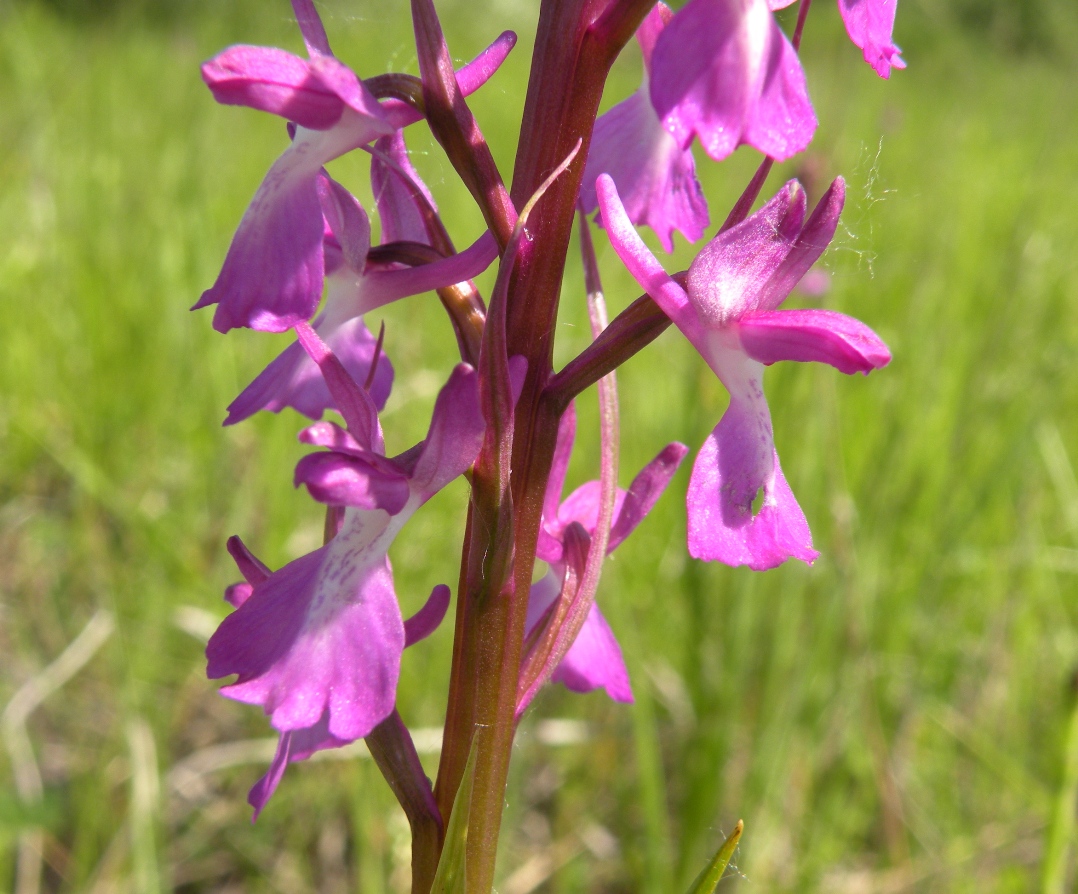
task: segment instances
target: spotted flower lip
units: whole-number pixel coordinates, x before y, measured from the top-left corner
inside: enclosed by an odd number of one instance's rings
[[[275,754],[267,773],[256,782],[249,792],[248,802],[254,809],[252,821],[256,820],[279,784],[289,763],[305,760],[317,751],[346,746],[353,740],[340,738],[329,731],[330,712],[327,708],[317,722],[309,727],[281,732]],[[228,543],[229,550],[245,578],[243,582],[226,589],[225,600],[238,609],[249,600],[256,586],[266,581],[273,574],[248,549],[238,537],[231,537]],[[429,599],[415,615],[404,621],[404,648],[408,647],[424,639],[436,630],[445,616],[451,597],[450,589],[443,584],[434,588]]]
[[[590,481],[575,490],[562,502],[561,497],[575,434],[575,411],[571,405],[560,421],[554,458],[545,494],[543,514],[536,556],[550,565],[548,572],[532,586],[529,596],[526,629],[530,635],[562,594],[571,557],[567,546],[568,530],[573,527],[587,539],[594,535],[600,509],[600,487],[598,481]],[[634,701],[620,646],[597,604],[593,604],[578,635],[550,678],[575,692],[585,693],[602,687],[612,700],[628,703]],[[687,452],[685,445],[674,443],[663,449],[634,479],[628,490],[618,488],[607,552],[611,553],[639,524],[659,499]],[[518,716],[524,706],[518,707]]]
[[[356,75],[332,55],[312,3],[296,0],[295,6],[310,56],[306,60],[274,47],[232,46],[203,65],[203,78],[219,102],[246,106],[283,117],[295,125],[291,144],[272,165],[240,222],[214,286],[205,291],[192,310],[216,304],[213,327],[222,333],[240,327],[280,333],[313,318],[322,295],[326,267],[323,220],[318,179],[324,165],[343,154],[395,133],[399,128],[419,118],[404,111],[396,100],[380,104]],[[458,75],[463,94],[468,95],[493,75],[515,40],[504,35]]]
[[[396,598],[387,550],[403,526],[422,504],[471,465],[480,449],[485,425],[480,411],[476,372],[460,363],[437,398],[428,435],[420,445],[394,459],[386,458],[374,403],[354,383],[345,419],[350,418],[347,430],[328,422],[317,423],[301,433],[301,441],[327,449],[304,457],[296,467],[295,483],[305,485],[316,500],[345,508],[339,532],[327,544],[259,580],[258,566],[240,562],[241,570],[255,572],[250,591],[234,588],[229,592],[237,609],[224,620],[207,645],[207,676],[214,678],[237,674],[236,681],[222,688],[222,694],[241,702],[260,705],[282,736],[282,751],[253,799],[264,805],[288,761],[365,736],[393,711],[401,657],[408,636]],[[416,622],[420,631],[431,629],[430,611]],[[321,344],[322,357],[333,355]]]
[[[667,252],[673,251],[672,232],[677,229],[690,242],[698,241],[709,224],[708,205],[695,175],[695,162],[690,148],[683,148],[663,126],[651,102],[647,75],[637,91],[602,115],[596,120],[581,189],[580,204],[586,214],[594,211],[598,204],[594,183],[600,173],[608,173],[618,186],[630,219],[634,224],[650,226]],[[642,51],[646,71],[650,72],[653,47],[674,13],[661,1],[653,8],[637,31],[637,39]]]
[[[838,7],[850,40],[862,50],[864,59],[881,78],[889,78],[892,68],[903,69],[907,66],[900,56],[901,50],[893,42],[892,36],[898,0],[838,0]],[[789,6],[795,0],[769,0],[770,8],[774,10]]]
[[[796,52],[771,15],[767,0],[691,0],[672,19],[655,43],[650,86],[651,101],[661,121],[681,148],[686,148],[697,135],[707,155],[720,161],[744,143],[778,160],[784,160],[805,149],[818,126],[807,92],[805,76]]]
[[[761,383],[764,366],[782,360],[826,362],[845,372],[868,372],[889,363],[891,354],[876,334],[857,319],[833,311],[777,309],[831,241],[844,202],[845,186],[840,178],[833,183],[806,221],[805,191],[793,180],[759,211],[709,242],[691,264],[683,290],[666,272],[644,244],[626,216],[612,180],[600,176],[597,191],[612,244],[629,271],[700,353],[730,393],[729,407],[698,453],[687,495],[689,551],[694,557],[764,570],[793,557],[811,563],[816,557],[806,519],[783,475],[775,449],[770,414]],[[752,507],[761,491],[764,496],[758,512]]]

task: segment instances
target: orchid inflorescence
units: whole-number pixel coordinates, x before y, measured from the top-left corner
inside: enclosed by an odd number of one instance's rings
[[[364,738],[409,818],[413,833],[413,891],[432,890],[456,796],[467,772],[471,796],[453,822],[468,829],[464,859],[469,891],[490,891],[509,756],[516,725],[542,686],[555,681],[579,693],[601,688],[616,702],[633,700],[620,646],[595,601],[603,560],[640,523],[665,490],[690,448],[669,443],[622,490],[617,487],[618,416],[614,370],[674,323],[730,393],[730,405],[696,454],[687,492],[688,550],[693,557],[765,570],[792,558],[815,560],[809,526],[781,469],[762,383],[764,367],[781,360],[823,361],[848,374],[888,364],[889,350],[868,326],[835,311],[778,309],[830,244],[845,200],[844,182],[836,178],[809,213],[805,189],[792,180],[750,215],[772,165],[806,149],[817,125],[797,51],[811,0],[801,0],[792,40],[771,14],[793,0],[691,0],[676,13],[656,0],[540,0],[537,35],[511,190],[507,188],[466,100],[495,75],[517,39],[506,31],[473,61],[454,71],[432,0],[410,0],[421,76],[388,73],[362,80],[334,56],[313,0],[292,0],[308,58],[272,48],[234,45],[203,65],[202,76],[218,101],[273,113],[288,121],[289,142],[262,182],[236,231],[219,276],[194,307],[215,305],[214,328],[296,333],[296,339],[228,406],[227,424],[288,406],[314,421],[298,437],[317,450],[298,462],[293,479],[327,508],[325,545],[272,572],[235,536],[227,544],[245,580],[225,592],[234,608],[207,645],[209,677],[237,676],[221,693],[263,708],[280,737],[276,758],[248,797],[258,816],[293,761]],[[462,474],[472,488],[464,531],[447,714],[437,782],[431,786],[395,704],[402,653],[440,625],[452,598],[440,583],[414,618],[402,619],[387,550],[421,504]],[[371,334],[363,315],[390,302],[437,290],[462,356],[437,396],[426,439],[397,456],[387,457],[379,416],[392,390],[392,333]],[[671,253],[674,230],[693,243],[711,226],[708,205],[695,175],[694,140],[717,162],[745,144],[765,155],[757,175],[685,272],[667,273],[635,228],[645,225]],[[410,162],[405,131],[424,120],[483,213],[488,231],[458,252],[432,195]],[[593,342],[559,372],[551,366],[562,276],[574,221],[579,229]],[[904,65],[891,38],[896,0],[837,0],[847,32],[880,77]],[[576,429],[573,399],[593,384],[600,390],[600,476],[561,498]],[[608,324],[588,216],[598,224],[644,293]],[[596,114],[610,66],[635,33],[646,72],[640,89],[602,115]],[[354,149],[367,152],[381,238],[375,246],[367,210],[324,166]],[[472,280],[497,261],[497,276],[487,304]],[[532,582],[537,560],[548,569]],[[332,409],[344,424],[321,418]]]

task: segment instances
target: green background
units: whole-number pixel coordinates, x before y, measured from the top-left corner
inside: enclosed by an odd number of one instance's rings
[[[1065,769],[1078,657],[1078,260],[1078,14],[1071,3],[901,0],[896,36],[910,67],[881,82],[846,39],[833,2],[817,0],[806,30],[804,60],[821,126],[810,152],[773,175],[767,190],[800,173],[813,191],[841,172],[848,180],[848,207],[824,263],[833,287],[821,300],[794,295],[789,306],[824,305],[862,318],[890,344],[895,362],[866,379],[818,366],[780,364],[766,375],[778,449],[822,555],[812,568],[795,563],[765,574],[689,561],[684,546],[685,466],[658,507],[608,564],[598,598],[624,648],[637,700],[631,708],[550,688],[523,725],[508,796],[499,891],[680,893],[740,817],[747,825],[735,872],[718,890],[773,892],[1014,892],[1067,890],[1077,765]],[[237,532],[274,568],[319,544],[321,509],[290,485],[300,419],[286,411],[222,430],[225,405],[289,339],[240,330],[223,337],[189,307],[214,279],[239,216],[286,138],[279,119],[214,103],[198,76],[198,63],[232,42],[302,48],[287,2],[0,2],[0,705],[37,678],[100,609],[111,613],[117,628],[98,653],[30,715],[26,727],[44,792],[36,805],[18,798],[8,749],[0,755],[0,891],[12,887],[19,832],[44,826],[44,891],[393,892],[407,889],[407,825],[373,766],[362,758],[294,765],[256,826],[243,798],[265,765],[258,755],[180,787],[174,768],[212,746],[270,734],[259,710],[222,699],[206,679],[199,631],[226,614],[220,591],[236,577],[223,540]],[[622,484],[671,437],[697,448],[725,408],[725,391],[674,330],[621,370]],[[391,454],[423,437],[434,393],[454,358],[454,341],[435,298],[426,295],[386,309],[387,348],[399,375],[384,421]],[[507,177],[523,101],[536,3],[502,0],[480,10],[463,1],[439,4],[453,55],[468,59],[505,27],[520,33],[518,50],[471,104]],[[334,52],[362,76],[417,69],[405,2],[321,1]],[[421,510],[390,553],[406,613],[440,581],[455,582],[465,490],[459,481]],[[398,704],[411,727],[441,724],[452,633],[447,625],[405,657]],[[480,216],[418,126],[408,140],[459,245],[480,232]],[[746,148],[719,166],[696,154],[713,218],[721,220],[758,161]],[[556,357],[563,364],[588,342],[576,250],[566,273]],[[585,396],[571,484],[595,477],[595,407]],[[598,233],[608,303],[615,313],[639,293]],[[604,108],[639,85],[640,60],[634,48],[615,66]],[[361,198],[369,195],[363,159],[345,158],[330,167]],[[585,741],[552,745],[548,718],[576,721]],[[680,240],[671,265],[684,268],[694,253]]]

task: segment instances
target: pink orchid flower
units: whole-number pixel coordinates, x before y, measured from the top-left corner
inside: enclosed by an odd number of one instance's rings
[[[877,335],[860,321],[832,310],[776,310],[832,240],[844,200],[844,181],[836,179],[807,220],[805,191],[792,180],[773,199],[746,220],[713,238],[692,262],[684,289],[667,274],[636,233],[623,209],[614,183],[607,177],[598,178],[599,201],[612,244],[629,271],[695,347],[730,393],[730,405],[696,457],[688,492],[688,546],[693,557],[761,570],[777,566],[792,556],[810,563],[817,557],[805,517],[783,475],[775,448],[770,414],[762,386],[763,367],[781,360],[825,362],[848,374],[886,366],[892,356]],[[762,491],[762,503],[755,513],[752,505]]]
[[[311,726],[281,732],[274,757],[268,770],[252,787],[248,796],[248,802],[254,809],[253,820],[257,818],[278,786],[289,763],[305,760],[318,751],[346,746],[353,740],[336,736],[329,729],[330,711],[327,706],[318,722]],[[229,586],[224,597],[237,610],[249,600],[255,588],[272,577],[272,572],[252,554],[238,537],[231,537],[228,543],[228,549],[245,578],[243,582]],[[422,608],[415,615],[403,621],[405,649],[430,635],[439,626],[447,611],[451,596],[449,587],[438,584]]]
[[[683,148],[663,126],[652,104],[648,85],[655,43],[674,14],[660,1],[647,15],[636,34],[642,52],[646,73],[641,87],[627,99],[616,105],[596,120],[587,162],[582,180],[580,203],[586,214],[595,210],[598,204],[594,183],[599,174],[608,173],[617,185],[630,219],[634,224],[650,226],[667,252],[673,251],[672,232],[677,229],[690,243],[699,240],[709,223],[707,204],[695,174],[695,162],[690,148]]]
[[[249,107],[279,115],[294,125],[292,143],[271,167],[239,225],[215,284],[203,294],[193,309],[216,304],[213,327],[222,333],[238,326],[280,333],[312,318],[322,296],[325,271],[324,228],[319,183],[323,166],[341,155],[389,135],[421,117],[397,99],[379,103],[361,80],[332,55],[324,29],[311,0],[292,0],[310,57],[306,60],[276,48],[233,45],[203,65],[202,75],[218,102]],[[462,93],[472,93],[492,75],[514,44],[515,36],[508,32],[457,74]]]
[[[818,124],[807,93],[805,76],[796,51],[776,23],[765,0],[691,0],[674,17],[658,37],[653,51],[650,93],[653,106],[663,124],[684,150],[697,135],[709,157],[720,161],[745,143],[778,160],[785,160],[807,147]]]
[[[327,544],[270,574],[260,563],[238,561],[248,583],[230,589],[228,596],[237,607],[222,623],[207,645],[208,677],[239,676],[221,693],[240,702],[260,705],[283,737],[271,771],[252,789],[250,800],[258,812],[272,793],[287,763],[366,736],[393,711],[402,652],[405,646],[438,625],[449,592],[437,589],[409,633],[401,617],[387,552],[398,533],[419,507],[472,464],[479,452],[484,430],[475,371],[464,363],[457,366],[437,398],[427,439],[393,460],[387,457],[374,403],[348,376],[310,327],[300,323],[297,332],[324,372],[348,388],[344,398],[335,389],[348,429],[325,421],[303,430],[300,441],[328,448],[298,462],[294,483],[305,485],[316,500],[344,510],[338,533]]]
[[[468,280],[481,273],[497,256],[497,245],[489,232],[464,251],[433,263],[410,268],[368,263],[372,231],[366,213],[356,198],[323,172],[318,181],[325,223],[326,297],[323,311],[311,324],[356,381],[367,381],[372,363],[377,361],[369,392],[379,410],[385,405],[393,380],[393,367],[383,353],[377,353],[376,342],[363,321],[362,315],[399,299]],[[263,409],[277,412],[288,406],[313,419],[319,419],[325,410],[333,407],[332,397],[316,364],[296,341],[275,358],[229,406],[225,425],[235,424]],[[371,170],[381,219],[383,243],[400,239],[428,243],[412,193],[400,186],[398,172],[390,170],[376,156]],[[429,195],[409,162],[401,133],[381,139],[375,146],[411,178],[414,188]]]

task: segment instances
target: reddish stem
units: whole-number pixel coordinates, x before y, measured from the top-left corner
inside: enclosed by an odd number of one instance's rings
[[[488,226],[503,250],[507,244],[516,218],[516,212],[489,148],[461,92],[432,0],[412,0],[412,14],[423,88],[423,97],[427,120],[431,130],[480,207]]]
[[[581,177],[602,90],[611,63],[652,5],[652,0],[602,2],[598,0],[543,0],[523,121],[518,144],[512,200],[521,207],[580,140],[581,150],[565,174],[554,183],[528,223],[531,242],[524,242],[508,289],[506,335],[508,356],[522,355],[528,362],[527,378],[515,410],[512,467],[514,583],[497,592],[472,585],[461,591],[445,733],[435,794],[443,814],[448,812],[462,777],[474,730],[479,748],[469,820],[467,870],[470,893],[485,894],[491,890],[511,747],[527,602],[546,480],[552,459],[560,411],[539,399],[552,373],[552,346],[561,282]],[[468,535],[471,554],[497,553],[506,547],[490,540],[491,532],[477,524],[478,513],[472,511]]]
[[[794,34],[791,40],[792,45],[795,50],[799,50],[801,43],[803,31],[807,17],[808,11],[811,5],[811,0],[800,0],[797,21]]]
[[[426,894],[430,891],[435,875],[444,834],[444,823],[412,739],[398,712],[394,711],[364,739],[372,757],[404,810],[409,822],[412,838],[412,894]]]

